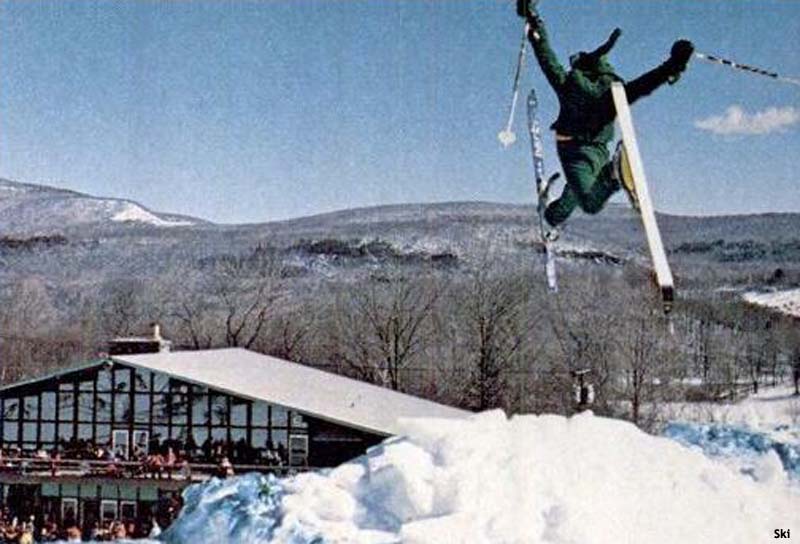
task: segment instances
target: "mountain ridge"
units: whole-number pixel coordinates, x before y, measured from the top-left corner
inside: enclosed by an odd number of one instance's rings
[[[476,201],[466,201],[412,202],[343,208],[306,215],[275,220],[235,223],[219,223],[193,215],[156,211],[132,199],[117,197],[98,196],[55,185],[16,181],[0,177],[0,203],[15,196],[7,194],[21,192],[24,198],[31,194],[38,200],[43,198],[86,199],[90,201],[119,203],[133,205],[167,222],[190,222],[194,225],[217,226],[221,228],[254,228],[270,226],[322,223],[328,222],[364,224],[403,220],[420,220],[436,212],[454,216],[470,216],[478,213],[485,216],[493,215],[499,218],[514,216],[527,216],[535,213],[534,203],[526,204],[482,200]],[[783,220],[800,220],[800,212],[761,212],[749,214],[723,214],[701,215],[658,212],[658,216],[667,220],[693,222],[697,221],[715,223],[728,221]],[[629,214],[628,205],[610,202],[602,214]],[[4,222],[0,217],[0,229]]]
[[[456,275],[492,265],[501,270],[539,269],[542,249],[533,205],[478,201],[396,204],[348,209],[277,221],[234,225],[212,223],[198,218],[151,211],[132,200],[94,197],[66,189],[0,180],[0,284],[35,276],[58,286],[69,283],[92,284],[124,278],[149,281],[176,270],[206,270],[217,263],[236,262],[257,268],[270,260],[276,262],[297,289],[313,281],[352,282],[402,269],[410,278],[432,267]],[[779,213],[738,216],[687,217],[659,214],[659,223],[672,266],[682,292],[723,287],[735,290],[784,289],[800,287],[800,214]],[[558,243],[559,269],[568,276],[591,277],[591,268],[638,278],[649,269],[649,255],[638,216],[625,204],[610,203],[602,213],[592,216],[576,213],[567,224]]]
[[[210,223],[206,220],[179,214],[157,212],[131,199],[112,197],[100,197],[54,186],[0,179],[0,231],[6,234],[47,234],[75,227],[112,222],[123,224],[149,224],[153,226],[168,227],[187,226]]]

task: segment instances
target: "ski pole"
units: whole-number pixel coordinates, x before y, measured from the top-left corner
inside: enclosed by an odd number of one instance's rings
[[[723,65],[740,70],[745,71],[759,75],[766,76],[782,82],[789,83],[795,85],[800,86],[800,79],[793,78],[782,76],[778,73],[747,65],[738,63],[734,61],[726,59],[705,53],[695,52],[695,57],[709,62]]]
[[[504,147],[508,147],[516,141],[516,137],[512,129],[517,102],[518,100],[521,75],[524,67],[525,54],[528,26],[526,22],[523,29],[523,33],[519,52],[517,62],[512,91],[512,99],[507,123],[505,129],[498,133],[498,138]]]

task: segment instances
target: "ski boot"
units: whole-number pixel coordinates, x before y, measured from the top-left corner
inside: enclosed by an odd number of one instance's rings
[[[544,217],[544,212],[551,202],[550,195],[550,191],[555,182],[560,178],[560,172],[556,172],[549,177],[543,186],[542,191],[538,196],[541,207],[540,211],[543,228],[543,235],[544,241],[551,243],[556,241],[559,239],[561,232],[561,227],[557,226],[553,226],[548,223]]]
[[[551,243],[555,242],[560,238],[561,230],[559,227],[551,227],[546,231],[544,236],[547,243]]]
[[[639,202],[632,174],[622,140],[618,144],[612,159],[612,168],[611,175],[613,180],[624,190],[631,205],[638,214],[640,210]]]

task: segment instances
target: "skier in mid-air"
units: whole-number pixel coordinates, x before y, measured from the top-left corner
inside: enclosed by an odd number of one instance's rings
[[[580,52],[570,57],[570,71],[566,70],[559,62],[551,47],[541,18],[535,10],[527,12],[528,36],[542,71],[553,88],[560,102],[560,113],[551,127],[555,132],[558,154],[566,180],[566,185],[560,197],[547,206],[544,219],[555,229],[553,235],[557,235],[557,227],[567,220],[577,206],[589,214],[599,213],[609,198],[621,187],[607,145],[614,137],[614,122],[616,114],[611,93],[611,84],[616,81],[624,83],[628,99],[631,104],[666,83],[674,84],[686,68],[694,50],[693,44],[685,39],[674,42],[669,59],[652,70],[627,83],[615,73],[612,65],[608,62],[607,55],[621,34],[621,29],[615,29],[607,41],[593,52]],[[635,195],[631,195],[632,188],[625,187],[635,206]]]

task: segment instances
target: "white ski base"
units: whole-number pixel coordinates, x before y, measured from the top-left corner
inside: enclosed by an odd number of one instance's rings
[[[544,214],[547,204],[547,196],[549,188],[549,182],[545,177],[543,149],[541,138],[541,129],[536,115],[538,107],[538,102],[535,89],[531,89],[527,102],[528,129],[531,141],[531,149],[533,161],[536,193],[537,197],[537,211],[540,235],[545,251],[545,270],[548,287],[551,293],[558,293],[556,266],[556,256],[552,243],[548,238],[548,227]]]
[[[622,141],[628,157],[640,206],[640,212],[655,272],[656,281],[661,291],[664,312],[668,313],[672,308],[674,301],[674,281],[655,216],[655,212],[649,191],[643,164],[638,145],[626,93],[623,84],[616,82],[612,84],[612,93],[622,137]]]
[[[539,194],[539,198],[544,200],[540,200],[540,204],[537,206],[539,219],[540,231],[540,236],[544,245],[545,257],[545,269],[548,288],[552,293],[557,293],[558,289],[556,267],[556,255],[553,243],[549,238],[546,221],[544,217],[544,207],[542,203],[546,202],[546,195]]]
[[[545,265],[548,287],[554,293],[558,292],[555,263],[555,255],[554,250],[550,246],[551,242],[546,242],[546,265]]]

